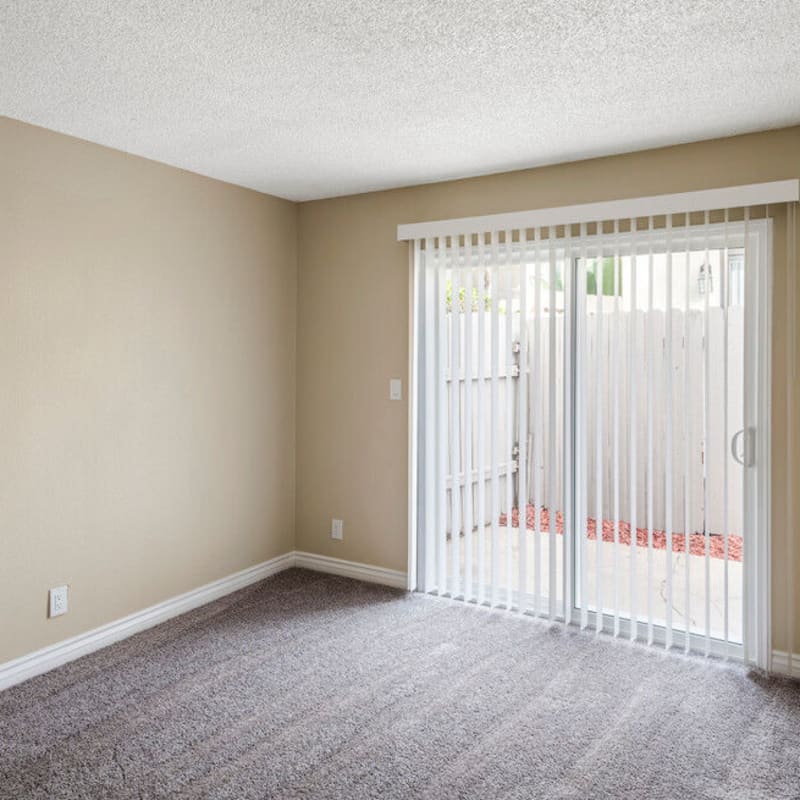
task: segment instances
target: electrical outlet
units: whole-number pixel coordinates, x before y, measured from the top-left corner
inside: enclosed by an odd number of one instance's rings
[[[64,585],[49,589],[49,617],[56,617],[67,613],[68,609],[68,586]]]
[[[339,519],[332,519],[331,528],[331,538],[337,540],[343,540],[343,521]]]

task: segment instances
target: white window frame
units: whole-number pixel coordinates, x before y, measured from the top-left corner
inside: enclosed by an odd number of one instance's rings
[[[414,257],[421,237],[485,231],[493,229],[562,224],[569,222],[638,216],[795,201],[800,200],[800,180],[790,180],[748,186],[567,207],[398,226],[398,240],[416,239],[410,250],[409,329],[408,561],[407,589],[417,589],[417,516],[418,508],[417,433],[420,412],[417,406],[419,318],[417,312],[420,288],[419,259]],[[772,258],[772,219],[747,221],[748,241],[757,253],[756,266],[746,271],[747,297],[758,296],[749,313],[758,315],[750,327],[758,331],[755,338],[746,336],[749,364],[756,364],[757,375],[746,386],[746,406],[754,410],[758,434],[755,438],[755,470],[750,470],[748,484],[755,500],[747,505],[746,512],[751,531],[757,531],[755,551],[745,559],[745,660],[768,670],[771,665],[771,415],[773,267]],[[733,232],[735,223],[729,223],[729,234]],[[681,236],[679,229],[673,229],[673,235]],[[640,231],[637,238],[646,239]]]

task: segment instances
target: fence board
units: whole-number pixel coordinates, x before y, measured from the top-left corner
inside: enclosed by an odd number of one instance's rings
[[[627,365],[629,342],[633,341],[633,371],[620,369],[617,397],[620,423],[619,466],[619,508],[624,519],[631,507],[630,484],[625,478],[630,469],[630,438],[635,437],[637,466],[642,477],[637,483],[636,509],[640,527],[645,525],[647,506],[647,395],[645,381],[648,357],[654,370],[653,504],[655,529],[664,529],[666,516],[664,492],[666,456],[665,312],[657,310],[620,311],[618,326],[603,324],[602,341],[596,342],[596,327],[590,320],[585,327],[587,373],[585,398],[587,463],[594,464],[596,419],[602,413],[604,466],[602,500],[606,518],[610,518],[613,507],[612,418],[614,393],[610,381],[613,354],[619,350],[621,364]],[[723,533],[723,453],[728,462],[730,494],[729,533],[741,535],[743,528],[742,505],[735,490],[742,469],[732,458],[723,437],[724,368],[723,364],[724,314],[720,307],[708,310],[710,423],[707,442],[702,442],[703,384],[703,310],[672,310],[673,461],[673,516],[676,532],[682,533],[684,514],[684,448],[690,448],[690,520],[693,533],[704,530],[703,491],[703,457],[708,453],[708,530]],[[524,500],[532,502],[535,480],[539,479],[539,496],[563,498],[563,373],[565,337],[561,314],[551,343],[550,315],[546,312],[528,318],[528,364],[520,366],[519,374],[502,374],[499,381],[499,441],[504,443],[508,426],[518,430],[518,380],[528,381],[528,483]],[[728,309],[729,342],[728,407],[729,431],[731,435],[742,426],[743,345],[744,315],[741,306]],[[484,418],[466,422],[463,410],[466,391],[473,392],[472,410],[476,410],[477,372],[460,370],[448,380],[448,404],[451,392],[458,390],[461,427],[475,442],[481,425],[488,441],[492,410],[487,402]],[[465,352],[465,315],[451,312],[448,316],[448,344],[445,351],[450,354],[454,320],[458,320],[459,352]],[[549,408],[549,359],[556,359],[556,408]],[[477,365],[479,315],[471,315],[473,358],[463,358],[466,363]],[[480,464],[473,465],[472,486],[473,518],[478,525],[476,494],[480,479]],[[636,426],[631,428],[630,380],[638,380]],[[502,364],[513,342],[509,342],[504,324],[499,326],[499,349]],[[549,464],[548,435],[552,425],[557,426],[556,463]],[[516,460],[500,472],[500,497],[504,497],[508,472],[516,477]],[[594,470],[588,470],[587,499],[591,510],[595,505]],[[540,381],[535,385],[533,368],[537,333],[540,346]],[[491,338],[490,321],[487,315],[483,338],[486,360],[490,357]],[[692,392],[686,409],[683,391],[685,373],[689,369]],[[460,484],[464,481],[463,464],[449,465],[448,487],[455,470]],[[687,441],[683,420],[686,413],[691,414],[692,441]],[[512,391],[512,419],[506,419],[506,391]],[[603,371],[603,392],[596,392],[598,368]],[[514,313],[513,339],[519,337],[519,317]],[[650,326],[652,347],[647,354],[645,328]],[[515,507],[520,504],[515,478]],[[488,509],[483,524],[491,522]]]

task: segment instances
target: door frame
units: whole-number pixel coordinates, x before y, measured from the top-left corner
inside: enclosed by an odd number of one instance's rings
[[[756,267],[746,271],[748,297],[756,290],[756,304],[746,303],[745,346],[751,365],[744,370],[747,376],[755,359],[755,379],[745,383],[746,393],[745,425],[749,419],[755,419],[755,467],[745,471],[745,518],[755,532],[755,546],[744,564],[744,660],[764,669],[771,668],[771,408],[772,385],[773,229],[773,218],[745,221],[746,243],[754,237],[757,256]],[[408,446],[408,516],[407,587],[409,591],[417,590],[419,560],[418,539],[420,504],[418,458],[419,426],[420,420],[418,396],[421,377],[418,368],[418,353],[420,345],[420,292],[424,291],[424,282],[420,280],[419,239],[408,250],[409,277]],[[570,368],[569,417],[570,437],[566,443],[571,455],[569,460],[576,471],[576,442],[574,434],[575,404],[576,337],[573,332],[577,322],[574,296],[570,301],[570,349]],[[581,612],[574,602],[577,588],[574,569],[577,538],[573,529],[571,552],[568,556],[572,623],[580,619]],[[712,655],[730,656],[724,642],[713,640]],[[574,480],[570,481],[570,516],[576,521]],[[673,647],[681,644],[682,632],[673,630]],[[625,620],[620,619],[620,636],[626,636]],[[747,334],[752,328],[756,331],[755,340]],[[572,279],[573,295],[578,284]],[[586,612],[591,621],[592,612]]]
[[[751,421],[755,428],[754,468],[745,473],[745,512],[755,531],[755,546],[749,562],[745,562],[744,622],[745,626],[745,660],[765,670],[771,669],[772,651],[771,574],[771,512],[772,428],[771,419],[772,397],[772,329],[774,268],[773,257],[773,218],[768,217],[748,223],[756,229],[757,269],[751,269],[747,275],[747,256],[745,256],[746,285],[757,292],[758,300],[749,311],[758,315],[751,327],[756,331],[756,341],[750,343],[756,362],[756,373],[750,383],[745,385],[745,418],[747,414],[748,399],[753,411]],[[746,347],[748,327],[747,321],[748,305],[745,299],[745,317]]]

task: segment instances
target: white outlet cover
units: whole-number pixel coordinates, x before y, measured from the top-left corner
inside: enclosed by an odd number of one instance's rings
[[[402,400],[402,382],[400,378],[391,378],[390,381],[390,400]]]
[[[49,590],[49,617],[54,617],[66,614],[68,610],[68,585],[62,585],[64,586],[54,587]]]
[[[332,519],[331,528],[331,539],[342,540],[343,538],[343,521],[339,519]]]

